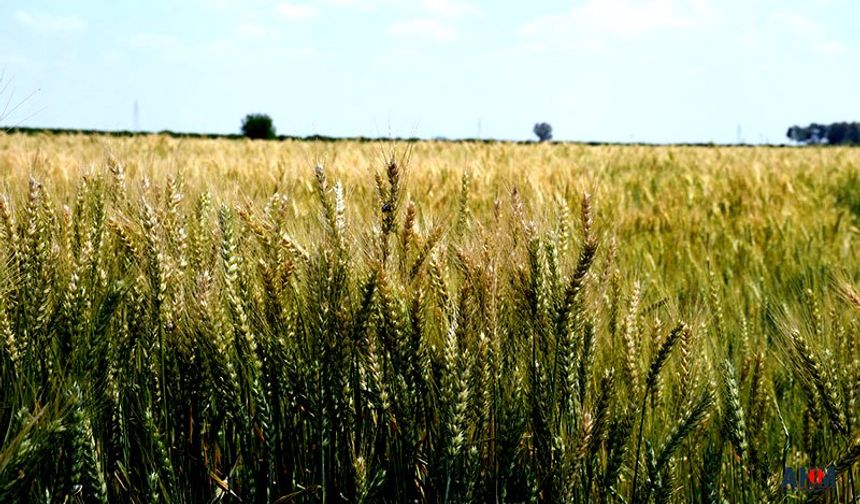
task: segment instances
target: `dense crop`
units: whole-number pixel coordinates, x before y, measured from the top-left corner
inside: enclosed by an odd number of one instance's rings
[[[417,144],[389,152],[378,145],[178,141],[162,138],[118,140],[106,145],[94,137],[0,137],[3,196],[0,200],[0,501],[265,502],[778,502],[793,496],[843,503],[860,497],[858,403],[860,373],[857,227],[859,153],[848,149],[682,148]],[[834,465],[837,486],[819,494],[784,490],[784,467]]]

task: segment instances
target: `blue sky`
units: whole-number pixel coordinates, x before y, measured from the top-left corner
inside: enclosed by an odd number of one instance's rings
[[[556,139],[575,140],[670,142],[735,142],[739,134],[747,142],[783,142],[788,125],[860,119],[860,3],[856,0],[582,0],[578,1],[332,0],[204,0],[131,2],[15,1],[0,0],[0,68],[5,69],[0,98],[21,106],[6,115],[2,124],[73,128],[134,129],[136,101],[139,129],[236,133],[246,112],[270,113],[279,133],[296,135],[462,137],[529,139],[535,121],[551,122]]]

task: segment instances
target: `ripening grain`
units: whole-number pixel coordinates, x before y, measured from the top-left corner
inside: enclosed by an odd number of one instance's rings
[[[151,502],[473,502],[775,502],[804,495],[781,487],[784,467],[835,466],[836,486],[817,496],[847,503],[860,496],[857,468],[860,373],[858,219],[860,215],[860,150],[844,148],[735,148],[417,143],[408,145],[0,135],[0,430],[0,501]]]

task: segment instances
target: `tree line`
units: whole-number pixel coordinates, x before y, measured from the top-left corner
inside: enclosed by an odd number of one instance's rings
[[[823,124],[813,123],[806,127],[796,126],[791,126],[787,132],[787,137],[792,141],[803,144],[855,145],[860,145],[860,122],[838,122],[830,124]]]

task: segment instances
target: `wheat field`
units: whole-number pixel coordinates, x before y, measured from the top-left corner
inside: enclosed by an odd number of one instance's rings
[[[845,148],[594,146],[555,144],[277,142],[0,134],[0,502],[748,502],[853,502],[860,498],[860,426],[858,422],[860,299],[860,150]],[[834,482],[821,490],[785,488],[785,468],[832,467]]]

